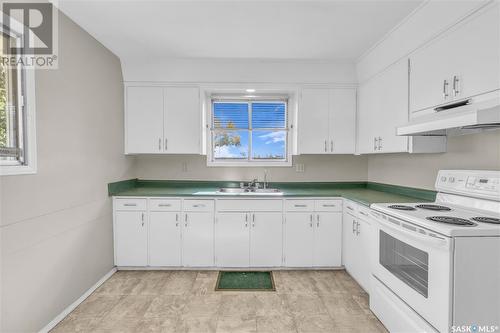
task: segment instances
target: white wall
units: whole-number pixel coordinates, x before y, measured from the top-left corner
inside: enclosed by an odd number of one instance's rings
[[[142,58],[140,59],[122,59],[122,66],[124,81],[159,82],[186,82],[209,83],[244,83],[248,82],[265,83],[329,83],[352,84],[356,83],[355,67],[353,62],[296,61],[271,61],[218,59],[158,59]]]
[[[133,158],[123,156],[123,98],[122,77],[119,59],[61,13],[59,20],[59,70],[40,70],[36,72],[36,89],[38,174],[0,177],[0,219],[2,261],[1,274],[2,332],[35,332],[42,328],[106,274],[113,267],[111,202],[107,195],[107,183],[133,177]]]
[[[366,180],[367,172],[367,156],[339,155],[328,156],[324,155],[294,156],[293,160],[294,164],[302,162],[305,166],[305,171],[300,173],[295,171],[295,167],[270,167],[266,168],[226,167],[207,167],[206,156],[189,156],[178,155],[174,156],[137,156],[136,177],[144,179],[171,179],[194,180],[221,180],[244,181],[256,178],[262,181],[264,176],[264,169],[268,170],[268,180],[272,182],[303,181],[361,181]],[[187,171],[183,172],[182,164],[187,163]]]

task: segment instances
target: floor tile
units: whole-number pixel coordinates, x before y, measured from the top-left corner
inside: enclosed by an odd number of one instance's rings
[[[208,316],[201,316],[188,314],[184,314],[180,319],[179,324],[177,328],[177,332],[190,333],[209,333],[216,332],[217,320],[218,317],[216,315]]]
[[[286,315],[277,315],[257,316],[256,320],[257,326],[257,332],[266,333],[273,333],[294,332],[298,332],[293,318],[293,316],[284,314]]]
[[[300,315],[304,316],[321,314],[328,315],[328,313],[322,300],[318,296],[287,294],[286,297],[287,306],[294,315]]]
[[[217,321],[216,332],[219,333],[232,333],[237,332],[241,333],[252,332],[256,332],[257,328],[256,317],[234,316],[228,317],[219,317]]]
[[[180,315],[182,311],[186,304],[184,296],[174,295],[161,295],[153,298],[149,306],[145,312],[143,316],[147,318],[152,317],[167,317],[176,316]]]
[[[335,332],[335,323],[329,315],[325,314],[316,314],[314,315],[306,315],[308,316],[302,315],[294,316],[295,323],[298,332],[310,333],[331,332]],[[364,332],[368,333],[370,331],[358,331],[360,332]]]
[[[221,305],[219,313],[219,316],[228,317],[256,317],[256,308],[257,304],[255,295],[250,292],[246,292],[239,295],[222,295]]]

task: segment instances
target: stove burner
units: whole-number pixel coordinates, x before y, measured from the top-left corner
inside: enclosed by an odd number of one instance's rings
[[[477,222],[488,223],[496,224],[500,224],[500,220],[499,218],[489,217],[473,217],[471,219]]]
[[[391,205],[387,207],[389,208],[399,210],[411,211],[416,210],[415,208],[410,206],[404,205]]]
[[[436,211],[450,211],[451,209],[451,208],[439,205],[431,204],[419,204],[421,205],[416,205],[417,208],[419,208]]]
[[[455,217],[447,216],[433,216],[431,217],[427,217],[428,220],[436,222],[451,224],[465,226],[476,226],[476,223],[470,221],[465,219]]]

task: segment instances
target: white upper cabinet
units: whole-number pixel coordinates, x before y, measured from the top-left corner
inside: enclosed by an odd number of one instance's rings
[[[199,96],[199,89],[195,87],[167,87],[165,90],[165,113],[164,122],[165,153],[174,154],[200,154],[201,124],[201,112]]]
[[[411,62],[410,87],[410,112],[415,112],[434,108],[440,105],[451,103],[496,90],[500,88],[500,32],[499,3],[493,3],[459,24],[410,56]]]
[[[126,116],[125,120],[126,132],[125,144],[127,153],[161,153],[163,148],[163,127],[164,115],[163,111],[164,105],[163,88],[159,87],[126,87]]]
[[[301,92],[299,108],[298,139],[298,154],[350,154],[354,153],[355,147],[355,126],[356,104],[356,90],[353,88],[304,88]]]
[[[201,110],[199,96],[199,89],[194,87],[127,86],[126,90],[125,135],[125,150],[127,154],[199,154],[201,150]]]
[[[441,152],[446,150],[446,137],[408,137],[396,135],[396,128],[407,123],[409,119],[408,104],[408,61],[406,57],[361,85],[359,89],[358,130],[358,152],[362,154],[377,153],[420,152]]]

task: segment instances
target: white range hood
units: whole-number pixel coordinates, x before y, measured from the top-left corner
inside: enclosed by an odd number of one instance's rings
[[[500,128],[500,98],[496,97],[485,101],[478,101],[473,98],[441,107],[435,108],[433,113],[413,118],[413,119],[403,126],[397,128],[397,135],[402,136],[442,135],[451,134],[464,134],[480,130],[496,128]]]

